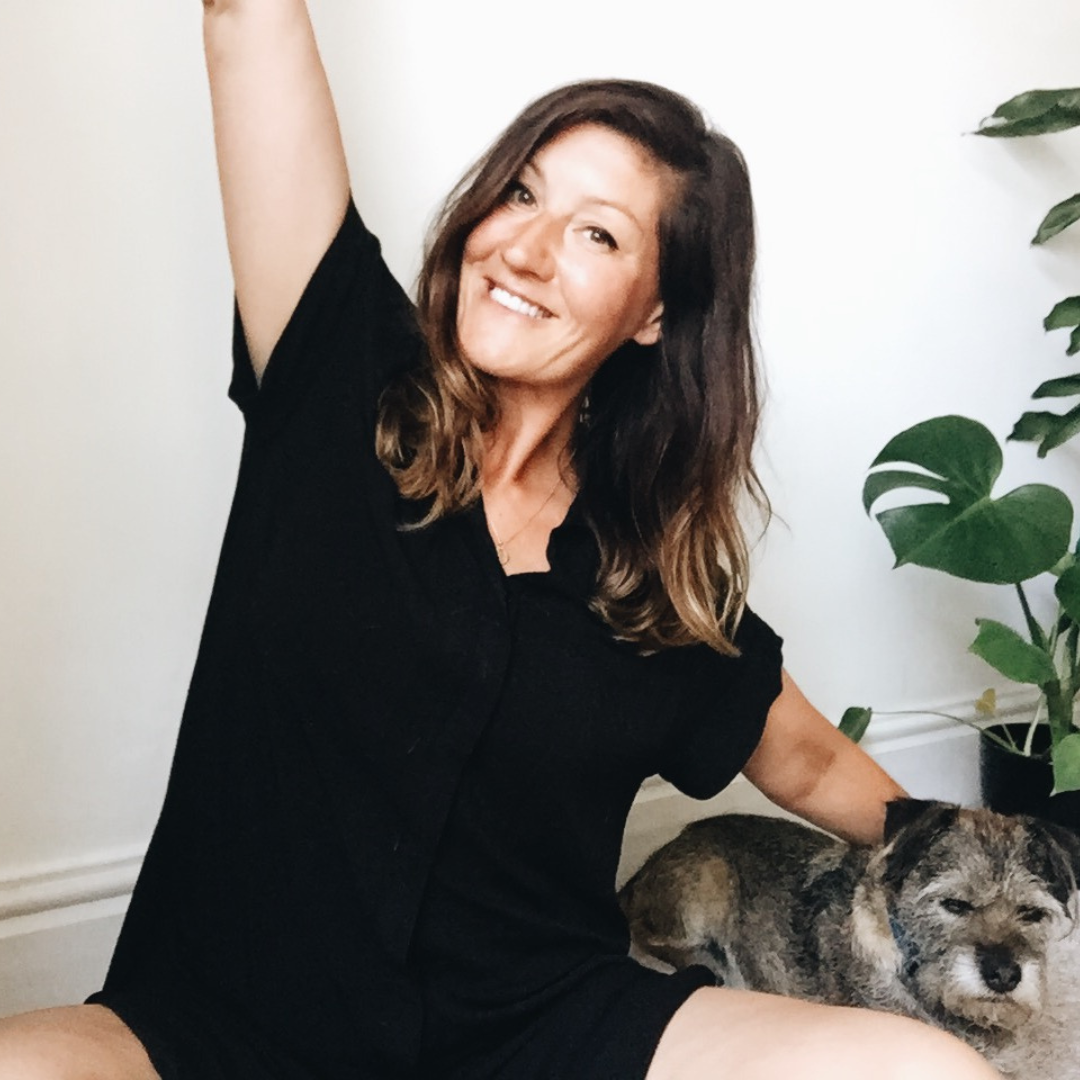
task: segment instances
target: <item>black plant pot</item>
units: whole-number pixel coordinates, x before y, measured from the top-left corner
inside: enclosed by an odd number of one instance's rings
[[[1042,724],[1037,728],[1032,748],[1034,756],[1026,757],[1006,751],[988,738],[980,738],[980,767],[982,796],[984,804],[997,812],[1031,814],[1080,831],[1080,791],[1051,795],[1053,784],[1052,767],[1049,758],[1049,728]],[[1029,725],[1022,722],[993,725],[990,731],[1007,731],[1015,742],[1023,746]]]

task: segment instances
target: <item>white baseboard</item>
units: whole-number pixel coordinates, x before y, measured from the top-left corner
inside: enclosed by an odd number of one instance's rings
[[[113,850],[93,856],[58,864],[26,868],[18,874],[0,880],[0,939],[11,934],[13,925],[19,933],[20,920],[50,915],[68,909],[129,896],[132,889],[143,857],[142,848],[129,848],[119,851]]]
[[[129,849],[119,852],[113,851],[59,865],[28,868],[19,874],[0,880],[0,1016],[56,1005],[78,1003],[101,985],[142,859],[141,851]]]
[[[78,1002],[101,985],[144,852],[129,848],[58,865],[33,867],[0,881],[0,1016],[35,1008]],[[928,712],[896,717],[876,717],[865,741],[866,749],[913,794],[965,803],[977,803],[977,738],[971,729]],[[777,812],[749,783],[740,778],[717,798],[704,802],[689,799],[655,777],[644,784],[628,820],[619,877],[620,883],[654,849],[671,838],[690,820],[721,812]],[[1029,701],[1023,694],[1002,704],[1002,715],[1021,710]],[[962,716],[964,711],[942,709]]]
[[[123,918],[126,902],[124,898],[65,908],[48,914],[48,918],[16,917],[0,941],[0,1017],[39,1008],[78,1003],[101,987]]]

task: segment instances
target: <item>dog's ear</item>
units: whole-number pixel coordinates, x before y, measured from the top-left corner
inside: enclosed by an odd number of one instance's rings
[[[1080,883],[1080,835],[1070,829],[1049,821],[1035,818],[1027,819],[1029,835],[1025,861],[1031,871],[1045,881],[1052,896],[1067,910],[1070,895],[1075,891]]]
[[[911,824],[923,814],[948,805],[939,801],[923,800],[907,797],[890,800],[886,805],[884,829],[884,839],[886,843],[890,842],[899,830]]]
[[[923,859],[934,840],[954,825],[960,809],[955,805],[941,802],[909,799],[901,799],[888,802],[886,809],[885,839],[888,846],[883,874],[883,882],[892,889],[898,889],[912,868]]]

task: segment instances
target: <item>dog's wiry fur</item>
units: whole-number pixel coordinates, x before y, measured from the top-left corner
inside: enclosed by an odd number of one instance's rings
[[[1078,1080],[1080,1064],[1052,1065],[1054,1048],[1043,1045],[1048,1027],[1034,1022],[1053,1013],[1047,990],[1048,956],[1074,924],[1076,883],[1080,872],[1080,839],[1070,831],[1033,819],[905,799],[890,805],[883,846],[856,847],[787,820],[749,815],[728,815],[696,822],[652,856],[619,893],[637,955],[677,967],[704,963],[725,983],[828,1003],[865,1006],[917,1017],[952,1031],[986,1054],[1007,1076],[1057,1080]],[[1080,1011],[1070,1026],[1080,1026]]]

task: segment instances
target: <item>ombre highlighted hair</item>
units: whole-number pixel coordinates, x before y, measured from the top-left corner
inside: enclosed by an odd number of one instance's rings
[[[644,82],[607,80],[576,83],[553,91],[526,108],[451,193],[434,227],[418,285],[418,317],[428,348],[428,363],[390,386],[381,400],[376,452],[406,498],[431,500],[424,525],[478,500],[484,435],[499,422],[494,379],[474,369],[463,357],[457,341],[458,282],[466,240],[474,227],[503,202],[526,164],[555,137],[581,124],[602,124],[639,144],[674,179],[659,222],[659,290],[663,309],[660,341],[648,347],[629,341],[608,358],[588,386],[588,403],[571,446],[581,505],[599,546],[600,562],[592,605],[618,637],[650,650],[702,642],[725,654],[735,654],[733,635],[745,602],[749,555],[740,511],[756,508],[766,520],[769,507],[751,459],[761,412],[750,314],[755,245],[750,184],[743,156],[731,141],[711,128],[698,108],[675,92]]]

